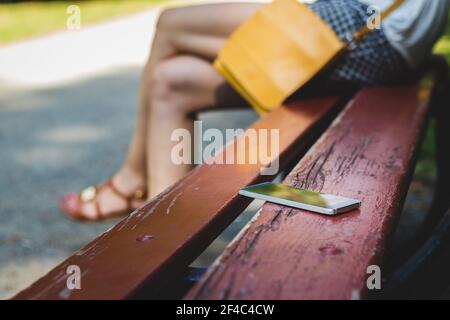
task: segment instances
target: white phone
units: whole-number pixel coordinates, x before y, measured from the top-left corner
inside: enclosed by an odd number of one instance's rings
[[[268,182],[250,186],[241,189],[238,193],[244,196],[267,201],[283,205],[306,210],[327,215],[335,215],[347,212],[359,208],[361,204],[361,201],[344,197],[316,192],[304,189],[299,189],[283,184]]]

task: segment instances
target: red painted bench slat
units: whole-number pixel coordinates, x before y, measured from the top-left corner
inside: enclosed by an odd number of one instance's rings
[[[203,164],[192,171],[184,178],[154,199],[148,204],[122,221],[69,258],[32,285],[17,295],[14,299],[119,299],[131,297],[137,290],[145,287],[148,297],[157,297],[159,291],[169,280],[174,278],[192,262],[250,202],[238,196],[238,192],[241,187],[271,178],[260,174],[261,164],[235,165]],[[280,108],[267,117],[255,123],[251,128],[258,129],[280,128],[280,166],[283,167],[299,157],[323,132],[343,105],[337,98],[327,97],[297,103],[290,106]],[[79,265],[82,274],[80,290],[67,290],[66,285],[67,276],[66,268],[70,265]],[[236,144],[231,144],[226,148],[234,148]]]
[[[188,294],[187,299],[341,299],[362,298],[366,296],[367,266],[379,263],[404,200],[415,163],[415,157],[423,131],[427,123],[429,87],[408,86],[398,88],[372,88],[361,91],[289,175],[284,183],[300,187],[355,198],[362,200],[362,209],[336,217],[330,217],[268,203],[264,205],[258,214],[240,234]]]

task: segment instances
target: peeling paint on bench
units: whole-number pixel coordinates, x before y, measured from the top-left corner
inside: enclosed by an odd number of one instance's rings
[[[194,288],[187,294],[186,299],[359,299],[367,296],[366,273],[368,265],[379,264],[403,203],[414,167],[416,156],[427,121],[429,111],[428,100],[430,89],[417,86],[407,86],[398,88],[377,88],[365,89],[359,93],[288,176],[285,183],[298,187],[360,199],[362,203],[361,209],[335,217],[330,217],[269,203],[265,204],[245,230],[235,239]]]
[[[261,176],[261,163],[245,165],[232,165],[204,164],[191,171],[187,176],[156,197],[148,204],[137,210],[51,271],[45,276],[17,295],[14,299],[117,299],[130,298],[138,291],[144,289],[148,297],[156,297],[164,285],[181,274],[188,266],[234,219],[251,201],[238,195],[239,189],[250,184],[270,179],[270,176]],[[254,124],[252,129],[280,129],[280,169],[285,167],[307,151],[310,145],[315,141],[331,122],[343,105],[334,97],[323,97],[282,107]],[[81,290],[67,291],[66,286],[67,277],[66,268],[70,265],[78,265],[82,271]],[[225,148],[234,148],[234,144],[230,144]]]

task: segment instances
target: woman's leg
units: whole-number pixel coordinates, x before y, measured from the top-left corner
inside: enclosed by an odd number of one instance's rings
[[[152,170],[153,164],[169,160],[163,150],[169,145],[157,138],[164,135],[158,129],[160,121],[150,119],[161,112],[161,108],[166,115],[165,126],[176,128],[172,125],[168,125],[171,116],[185,119],[183,127],[193,120],[187,118],[186,112],[198,111],[202,108],[215,106],[211,94],[222,79],[206,61],[210,62],[215,58],[227,38],[238,26],[252,15],[262,5],[257,3],[217,3],[168,9],[163,11],[158,21],[152,48],[149,59],[145,68],[141,84],[141,95],[137,127],[131,143],[128,155],[122,171],[146,171],[148,186],[151,195],[157,194],[162,189],[161,185],[163,173],[158,170]],[[174,110],[168,101],[163,101],[166,95],[177,95],[177,104],[182,105],[186,103],[193,106],[184,110]],[[179,177],[189,169],[185,167],[173,167],[174,175]],[[209,92],[209,96],[205,97],[198,95],[201,90]],[[170,171],[167,175],[167,181],[173,182]],[[190,99],[195,100],[186,102],[182,101],[188,94]],[[179,55],[186,55],[180,59],[175,59]],[[167,108],[174,112],[167,113]]]
[[[171,141],[171,134],[178,129],[188,129],[193,140],[193,122],[195,113],[209,107],[215,107],[215,90],[224,80],[215,70],[209,62],[195,56],[179,55],[173,58],[168,59],[163,63],[158,64],[155,73],[160,79],[153,82],[153,93],[148,115],[148,135],[147,162],[150,197],[154,196],[182,177],[191,169],[192,165],[188,164],[175,164],[171,157],[172,149],[178,142]],[[193,154],[193,144],[191,144],[191,154]]]
[[[131,194],[138,188],[146,184],[151,195],[155,195],[167,186],[180,178],[189,170],[189,166],[177,166],[172,163],[170,155],[173,144],[169,139],[173,129],[182,128],[192,130],[192,113],[206,108],[215,106],[214,93],[218,85],[224,81],[212,67],[211,62],[215,58],[226,39],[234,29],[251,16],[262,5],[257,3],[217,3],[169,9],[162,13],[158,22],[150,56],[145,68],[141,83],[137,125],[131,141],[126,160],[121,168],[113,177],[113,182],[122,193]],[[104,215],[125,207],[127,203],[106,187],[98,196],[99,207]],[[82,204],[80,210],[88,217],[94,217],[96,209],[92,203]],[[79,204],[72,198],[72,206],[78,208]]]
[[[147,71],[150,65],[146,64],[140,83],[137,117],[136,118],[136,125],[130,142],[125,160],[118,172],[112,177],[113,182],[123,193],[128,194],[139,188],[146,187],[147,183],[146,152],[147,140],[146,138],[148,113],[147,109],[149,96],[147,88],[150,86],[149,72]]]
[[[228,3],[230,4],[217,4],[203,5],[172,9],[165,11],[160,18],[154,43],[154,47],[149,63],[150,67],[147,71],[152,73],[149,94],[147,144],[147,169],[150,197],[156,195],[168,186],[180,179],[191,167],[190,165],[175,165],[171,159],[171,151],[176,142],[172,142],[170,138],[173,131],[180,128],[189,129],[192,137],[193,125],[193,113],[209,107],[217,107],[214,98],[214,93],[217,88],[224,80],[212,67],[211,62],[217,55],[230,33],[258,9],[261,4]]]

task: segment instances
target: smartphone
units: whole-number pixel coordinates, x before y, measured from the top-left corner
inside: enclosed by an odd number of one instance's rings
[[[239,192],[241,195],[274,203],[310,211],[327,215],[335,215],[347,212],[359,208],[361,204],[361,201],[344,197],[316,192],[304,189],[299,189],[284,184],[270,183],[263,183],[242,188]]]

